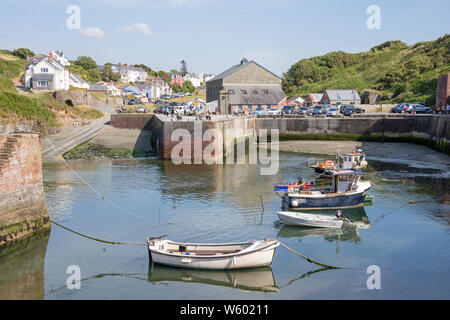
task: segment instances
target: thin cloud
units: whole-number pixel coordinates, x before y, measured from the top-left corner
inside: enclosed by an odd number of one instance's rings
[[[121,32],[133,33],[137,33],[145,35],[150,35],[152,34],[151,30],[147,24],[145,23],[133,23],[133,24],[123,27],[118,28],[118,31]]]
[[[97,27],[83,27],[85,28],[81,28],[80,33],[84,36],[90,38],[101,38],[106,37],[107,34],[101,29]]]

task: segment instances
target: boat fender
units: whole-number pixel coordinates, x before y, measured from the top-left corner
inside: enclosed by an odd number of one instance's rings
[[[294,200],[291,202],[292,207],[298,207],[298,201]]]

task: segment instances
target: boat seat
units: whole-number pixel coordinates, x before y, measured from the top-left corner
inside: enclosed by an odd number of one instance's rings
[[[187,253],[194,255],[210,255],[225,254],[236,253],[242,251],[240,250],[196,250],[194,251],[188,250]],[[183,253],[176,249],[169,249],[168,252],[173,253],[178,253],[176,254]]]

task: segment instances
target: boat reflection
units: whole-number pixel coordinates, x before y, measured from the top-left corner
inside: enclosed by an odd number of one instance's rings
[[[247,291],[274,292],[278,292],[279,288],[276,285],[272,270],[270,267],[257,268],[253,269],[231,270],[200,270],[176,268],[155,264],[149,264],[148,281],[157,284],[161,282],[178,282],[197,283],[235,288],[240,290]]]
[[[363,207],[358,208],[355,208],[343,210],[344,216],[353,221],[352,225],[344,224],[340,229],[330,228],[317,228],[294,226],[284,226],[279,220],[277,224],[280,228],[277,237],[282,238],[307,237],[319,237],[323,236],[325,240],[332,241],[336,240],[358,242],[362,241],[359,234],[358,229],[370,229],[370,223]],[[313,213],[322,214],[334,214],[336,210],[318,210]]]

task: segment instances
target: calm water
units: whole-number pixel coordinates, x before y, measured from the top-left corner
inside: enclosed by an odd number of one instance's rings
[[[369,161],[379,174],[367,174],[366,179],[371,179],[383,188],[419,203],[410,205],[373,187],[370,193],[375,197],[372,205],[343,212],[351,219],[360,221],[365,228],[332,230],[285,227],[277,220],[276,212],[280,207],[280,199],[272,192],[274,183],[292,181],[301,175],[310,177],[313,171],[306,166],[310,155],[281,153],[278,175],[261,177],[258,166],[231,165],[217,166],[200,165],[178,166],[159,160],[72,161],[73,168],[99,191],[122,207],[135,213],[144,219],[126,213],[102,199],[84,184],[63,164],[44,166],[45,191],[51,216],[61,224],[97,238],[116,241],[144,241],[146,237],[167,234],[171,240],[193,242],[226,242],[253,239],[276,238],[292,248],[323,263],[345,267],[345,269],[321,271],[318,267],[299,258],[283,247],[278,248],[271,268],[228,272],[216,271],[194,271],[150,265],[146,246],[112,245],[90,241],[53,225],[50,235],[41,235],[38,241],[30,241],[11,253],[0,255],[0,296],[54,299],[377,299],[450,299],[450,179],[448,163],[433,167],[417,162],[390,165],[385,162]],[[81,270],[81,290],[69,290],[66,286],[68,265],[78,265]],[[369,275],[365,272],[370,264],[381,267],[381,290],[368,290],[366,284]]]

